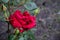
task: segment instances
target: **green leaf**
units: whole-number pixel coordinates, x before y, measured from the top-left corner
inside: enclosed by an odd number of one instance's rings
[[[23,31],[24,40],[28,40],[28,35],[26,30],[24,33]]]
[[[30,30],[33,32],[37,30],[38,29],[34,28]]]
[[[6,11],[7,9],[7,8],[3,3],[3,11]]]
[[[25,0],[25,3],[28,3],[34,1],[32,0]]]
[[[2,0],[4,3],[8,3],[9,0]]]
[[[24,35],[24,40],[28,40],[28,35],[26,35],[28,34]]]
[[[22,36],[18,39],[20,40],[24,40],[24,37]]]
[[[16,36],[18,35],[9,35],[8,38],[8,40],[16,40]]]
[[[27,31],[25,31],[24,30],[23,35],[27,34]]]
[[[0,20],[1,20],[5,17],[0,16]]]
[[[4,14],[3,14],[5,18],[8,18],[10,16],[9,11],[4,11]]]
[[[1,16],[0,19],[1,22],[6,22],[5,18]]]
[[[25,0],[14,0],[13,3],[15,5],[19,5],[17,4],[22,5],[25,3]]]
[[[9,11],[6,12],[8,18],[10,15]]]
[[[4,15],[2,11],[0,14],[0,20],[1,22],[5,22],[6,21]]]
[[[28,37],[32,39],[30,40],[35,40],[35,37],[32,31],[31,32],[30,30],[26,33],[30,36]]]
[[[13,40],[13,35],[9,35],[8,40]]]
[[[30,3],[27,3],[23,6],[28,10],[32,10],[37,8],[37,5],[33,2],[28,2]]]

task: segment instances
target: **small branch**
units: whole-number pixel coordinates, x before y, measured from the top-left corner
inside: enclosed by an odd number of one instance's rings
[[[8,31],[9,31],[9,22],[7,22],[8,24]],[[8,33],[9,33],[9,32],[8,32]]]

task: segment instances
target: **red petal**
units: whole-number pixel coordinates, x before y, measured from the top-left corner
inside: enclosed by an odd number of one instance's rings
[[[13,14],[15,16],[19,16],[17,15],[22,16],[23,16],[21,12],[22,11],[16,10]]]
[[[29,12],[27,11],[26,11],[22,14],[25,16],[30,16]]]
[[[10,19],[9,17],[11,25],[15,28],[19,27],[23,27],[22,26],[16,19],[13,15],[11,17],[10,15]]]
[[[28,28],[29,29],[33,28],[36,24],[37,23],[31,23],[27,25],[22,26],[24,27],[22,28]]]

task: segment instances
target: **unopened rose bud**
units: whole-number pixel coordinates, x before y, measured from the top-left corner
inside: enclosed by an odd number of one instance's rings
[[[36,15],[40,12],[40,8],[38,8],[34,10],[34,15]]]
[[[5,5],[3,3],[3,7],[2,5],[3,9],[3,11],[6,11],[7,9]]]
[[[16,35],[19,34],[19,30],[17,28],[15,32]]]

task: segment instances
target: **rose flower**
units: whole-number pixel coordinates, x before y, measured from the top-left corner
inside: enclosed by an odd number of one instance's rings
[[[36,25],[36,20],[35,16],[30,15],[28,11],[26,11],[23,13],[20,12],[22,11],[16,10],[14,13],[9,16],[9,21],[11,25],[15,28],[16,28],[21,32],[23,32],[32,28]]]

